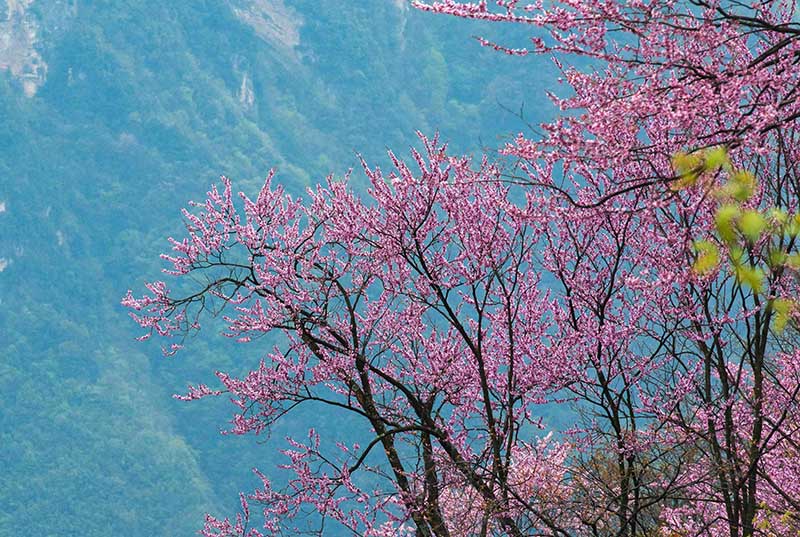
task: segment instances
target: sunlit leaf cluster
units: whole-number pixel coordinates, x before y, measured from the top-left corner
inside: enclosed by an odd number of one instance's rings
[[[701,277],[717,275],[722,263],[729,263],[729,269],[738,284],[750,289],[755,295],[766,295],[768,308],[774,315],[774,328],[783,330],[798,307],[798,301],[791,297],[778,296],[770,284],[783,274],[785,269],[797,269],[800,265],[800,254],[796,249],[796,239],[800,229],[800,213],[790,213],[780,207],[760,207],[758,203],[759,185],[754,173],[734,167],[725,147],[716,146],[700,151],[676,154],[671,161],[677,177],[671,184],[672,190],[679,191],[697,185],[704,187],[704,191],[716,200],[717,206],[714,212],[714,237],[695,240],[693,244],[696,255],[692,269]]]

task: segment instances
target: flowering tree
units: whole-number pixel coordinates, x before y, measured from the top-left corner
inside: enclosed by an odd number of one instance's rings
[[[269,178],[256,199],[235,200],[228,180],[186,216],[187,237],[173,242],[169,273],[187,284],[171,293],[164,282],[150,283],[148,296],[123,300],[147,332],[168,337],[198,328],[204,311],[226,311],[227,335],[244,342],[271,331],[283,332],[287,344],[270,352],[244,379],[218,373],[220,387],[193,386],[184,400],[228,393],[239,408],[232,422],[235,434],[259,433],[298,405],[320,404],[361,418],[375,434],[363,447],[321,438],[313,431],[284,450],[294,479],[279,489],[262,473],[263,488],[242,497],[242,512],[235,520],[208,518],[205,535],[262,535],[251,523],[250,503],[262,507],[267,533],[298,533],[302,514],[312,510],[363,535],[689,535],[720,536],[787,535],[800,530],[800,354],[795,343],[798,252],[797,93],[800,26],[794,23],[794,3],[687,2],[566,0],[543,3],[497,2],[498,6],[447,1],[416,3],[419,9],[545,29],[528,50],[480,41],[509,54],[581,55],[595,61],[593,72],[562,68],[572,96],[554,101],[570,114],[546,126],[541,140],[519,136],[504,149],[506,165],[449,156],[437,140],[424,139],[412,167],[393,155],[390,175],[363,164],[372,188],[364,195],[332,177],[301,201],[285,195]],[[542,433],[536,405],[546,401],[572,405],[577,423],[557,439]]]
[[[573,93],[555,104],[574,112],[544,127],[545,137],[533,141],[521,136],[503,152],[519,161],[513,178],[566,201],[576,209],[639,214],[651,224],[616,236],[623,245],[647,233],[652,242],[674,240],[658,261],[650,257],[631,283],[621,276],[617,283],[638,298],[641,288],[661,287],[652,301],[635,299],[637,306],[649,309],[633,342],[652,353],[646,367],[618,352],[611,361],[590,368],[603,397],[580,390],[578,397],[596,408],[589,429],[596,435],[611,435],[617,447],[615,471],[594,470],[595,454],[584,465],[599,489],[606,491],[599,503],[617,516],[618,524],[609,534],[638,535],[642,523],[659,525],[666,532],[695,535],[752,535],[760,531],[783,535],[798,524],[794,473],[798,439],[796,357],[791,335],[775,332],[793,315],[796,278],[795,245],[798,196],[796,169],[800,27],[795,21],[795,2],[657,1],[613,1],[497,2],[498,7],[445,0],[415,3],[421,9],[463,17],[520,24],[541,30],[528,48],[512,48],[482,40],[484,44],[513,55],[548,54],[560,59],[574,55],[590,58],[596,68],[588,73],[563,67],[564,79]],[[649,454],[640,441],[642,423],[658,429],[644,435],[665,451]],[[606,387],[609,376],[626,368],[636,373],[613,388]],[[602,297],[603,285],[614,286],[613,278],[593,287],[581,282],[582,292]],[[605,323],[605,309],[593,307],[583,318]],[[562,277],[567,293],[578,287]],[[694,274],[684,272],[680,265],[694,264]],[[586,255],[576,243],[575,260]],[[605,251],[600,259],[616,259]],[[642,261],[638,251],[629,258]],[[656,480],[661,490],[650,490]]]
[[[514,535],[525,535],[532,526],[554,526],[563,479],[563,445],[535,439],[529,432],[539,425],[533,407],[563,382],[559,368],[545,365],[551,323],[550,304],[532,267],[540,222],[522,217],[498,179],[498,171],[485,161],[473,171],[469,160],[449,158],[435,140],[424,140],[424,154],[414,154],[418,173],[393,156],[395,171],[387,178],[378,170],[364,167],[372,186],[368,196],[358,197],[345,181],[332,181],[312,192],[306,206],[267,182],[255,201],[242,195],[243,209],[236,208],[229,181],[223,179],[224,191],[213,190],[197,215],[185,211],[188,237],[174,243],[170,274],[200,281],[201,285],[177,299],[162,282],[149,284],[151,295],[137,300],[129,294],[123,303],[145,314],[135,317],[142,326],[163,336],[198,327],[198,315],[218,300],[235,308],[226,318],[229,335],[243,341],[277,329],[285,334],[288,346],[265,357],[258,368],[241,380],[219,373],[224,391],[196,385],[184,399],[195,399],[227,391],[240,409],[233,421],[233,433],[259,432],[299,404],[316,402],[361,416],[374,432],[374,439],[363,447],[339,443],[332,454],[313,431],[306,442],[294,440],[286,454],[295,477],[287,491],[275,491],[269,481],[249,499],[262,503],[270,532],[283,527],[309,506],[360,534],[396,534],[408,518],[420,535],[448,535],[452,520],[473,529],[495,527]],[[208,530],[244,533],[244,525],[209,519]],[[372,465],[371,451],[382,451],[387,465]],[[373,479],[358,480],[361,472],[374,473]]]

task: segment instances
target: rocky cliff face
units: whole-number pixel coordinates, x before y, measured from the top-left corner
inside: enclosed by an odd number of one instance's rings
[[[20,81],[25,95],[31,98],[46,80],[47,66],[37,49],[39,30],[39,23],[36,17],[30,13],[30,7],[34,0],[0,0],[0,70],[9,70],[14,77]]]
[[[64,30],[78,13],[78,0],[0,0],[0,71],[7,70],[18,82],[24,94],[32,98],[47,80],[48,64],[41,52],[44,48],[43,35],[57,34]]]
[[[236,16],[255,31],[257,35],[269,43],[279,48],[294,49],[300,42],[300,28],[303,22],[302,17],[282,0],[228,0],[228,4]]]

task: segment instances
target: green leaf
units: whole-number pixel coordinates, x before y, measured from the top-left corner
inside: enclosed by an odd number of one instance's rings
[[[786,262],[788,266],[794,269],[800,269],[800,254],[796,253],[788,256]]]
[[[767,223],[766,220],[760,212],[751,209],[751,210],[744,211],[738,220],[738,227],[744,237],[752,243],[757,242],[766,227]]]
[[[727,204],[720,207],[717,211],[715,217],[715,226],[720,237],[725,243],[730,244],[736,241],[736,232],[734,223],[740,214],[740,210],[737,205]]]
[[[745,259],[745,252],[741,247],[737,246],[730,246],[729,250],[731,262],[734,267],[738,267],[744,263]]]
[[[730,194],[735,200],[743,202],[749,199],[753,195],[757,183],[754,175],[746,170],[738,170],[732,174],[731,179],[728,184],[731,187]]]
[[[700,174],[703,170],[703,161],[700,155],[696,153],[689,154],[680,152],[674,155],[672,159],[672,165],[679,179],[673,182],[669,187],[673,190],[681,190],[695,184]]]
[[[705,166],[707,170],[716,170],[730,165],[727,151],[725,146],[716,146],[705,151]]]
[[[762,269],[744,265],[740,265],[735,268],[735,272],[737,280],[740,284],[748,286],[752,289],[754,293],[761,293],[763,288],[764,273]]]
[[[774,327],[778,332],[782,332],[787,324],[791,319],[791,315],[796,306],[795,301],[784,298],[775,298],[771,304],[772,308],[775,313],[774,320]]]
[[[794,237],[800,234],[800,214],[790,215],[785,231],[792,237]]]
[[[692,267],[696,274],[705,275],[713,271],[719,262],[719,251],[716,245],[709,241],[702,240],[700,241],[695,241],[694,247],[698,255]]]
[[[788,214],[783,209],[775,207],[769,210],[768,217],[782,226],[786,225],[789,219]]]
[[[777,267],[781,266],[785,264],[787,260],[787,253],[777,248],[769,249],[768,258],[768,264],[772,267]]]

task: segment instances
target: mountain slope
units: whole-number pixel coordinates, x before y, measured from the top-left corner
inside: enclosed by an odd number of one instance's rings
[[[117,303],[126,290],[157,274],[165,236],[180,232],[179,208],[202,195],[221,173],[235,178],[237,187],[253,192],[273,165],[288,188],[298,193],[330,172],[343,173],[356,164],[355,150],[372,162],[383,162],[385,145],[402,152],[415,142],[415,128],[431,134],[436,128],[459,149],[474,151],[483,143],[495,148],[499,135],[526,127],[496,104],[517,108],[524,99],[535,123],[547,110],[541,89],[555,77],[543,67],[483,50],[468,38],[481,28],[468,22],[427,16],[391,0],[330,0],[128,1],[0,0],[0,97],[0,257],[0,459],[6,471],[0,474],[0,536],[25,532],[46,535],[190,535],[201,525],[204,511],[229,512],[237,502],[236,491],[254,486],[250,467],[272,468],[273,446],[215,434],[226,418],[226,403],[184,405],[169,397],[190,382],[210,381],[215,369],[241,370],[253,364],[267,347],[222,345],[211,332],[190,341],[182,357],[161,359],[156,345],[138,345],[131,339],[138,333]],[[274,433],[273,441],[308,426],[298,416]],[[503,36],[524,45],[524,35]]]

